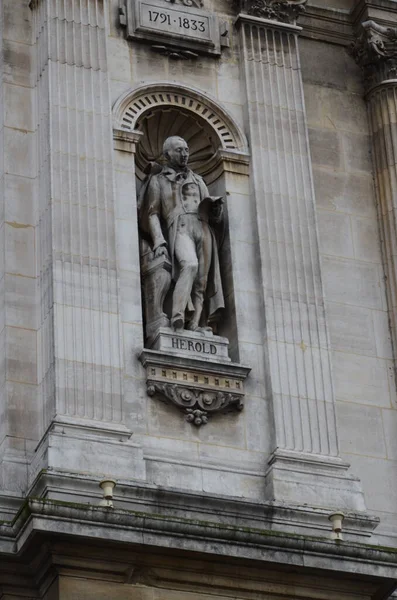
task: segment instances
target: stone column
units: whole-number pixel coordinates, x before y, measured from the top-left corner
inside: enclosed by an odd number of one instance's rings
[[[41,234],[39,242],[43,299],[42,310],[50,315],[46,332],[42,339],[43,370],[48,371],[48,392],[44,415],[47,432],[38,451],[32,470],[32,476],[44,466],[81,471],[110,472],[131,475],[131,459],[112,442],[128,439],[131,434],[123,424],[123,357],[120,320],[115,229],[114,174],[112,160],[113,145],[107,61],[107,3],[103,0],[35,0],[31,5],[36,25],[38,107],[40,128],[39,149]],[[105,446],[108,440],[114,445]]]
[[[259,228],[259,239],[268,353],[268,386],[274,414],[273,433],[274,452],[270,459],[266,479],[268,499],[313,505],[348,507],[360,510],[365,509],[359,482],[347,475],[348,465],[339,458],[329,340],[327,331],[316,225],[315,204],[298,45],[299,28],[293,23],[304,2],[275,3],[247,0],[242,2],[236,24],[239,29],[246,95],[247,117],[252,158],[252,178]]]
[[[381,26],[372,20],[367,20],[361,24],[360,36],[352,46],[351,51],[358,64],[362,67],[363,71],[372,147],[375,184],[386,286],[390,329],[395,362],[397,358],[397,192],[397,28]]]

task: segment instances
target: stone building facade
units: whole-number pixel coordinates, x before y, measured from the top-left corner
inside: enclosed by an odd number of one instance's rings
[[[0,533],[0,599],[159,600],[226,598],[379,600],[391,598],[397,585],[397,262],[397,6],[394,0],[280,0],[2,0],[0,7]],[[211,295],[206,287],[206,326],[172,328],[173,291],[185,261],[174,250],[174,223],[178,230],[194,221],[199,236],[205,230],[220,267],[217,277],[209,267],[208,281],[222,287],[222,311],[211,321]],[[203,190],[199,201],[219,208],[215,225],[187,208],[190,196],[183,196],[177,216],[164,221],[167,192],[157,199],[166,252],[161,253],[143,225],[154,204],[148,191],[161,176],[179,182],[163,144],[169,136],[179,136],[189,145],[191,170],[181,169],[184,179]]]

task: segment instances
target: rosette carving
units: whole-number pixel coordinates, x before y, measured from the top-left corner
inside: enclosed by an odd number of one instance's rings
[[[362,30],[360,35],[356,41],[351,45],[349,51],[359,66],[363,69],[365,86],[369,88],[385,80],[397,78],[397,28],[381,26],[373,20],[369,20],[362,23]]]
[[[243,399],[241,394],[235,394],[221,390],[205,390],[173,383],[162,383],[154,381],[147,381],[147,392],[149,396],[157,396],[166,403],[171,403],[184,411],[186,420],[198,427],[207,423],[211,414],[219,412],[226,412],[234,410],[241,411],[243,407]]]
[[[307,0],[236,0],[237,10],[252,16],[287,23],[293,24],[304,11]]]

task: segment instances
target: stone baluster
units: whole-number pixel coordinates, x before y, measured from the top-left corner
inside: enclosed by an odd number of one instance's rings
[[[371,19],[361,24],[361,32],[356,42],[352,45],[351,52],[363,71],[372,147],[375,186],[386,286],[390,329],[395,361],[397,349],[397,28],[381,26]]]
[[[363,509],[364,505],[358,481],[347,475],[348,465],[339,459],[329,341],[327,330],[316,225],[315,204],[298,45],[299,27],[293,23],[303,7],[303,2],[270,3],[265,0],[255,1],[242,1],[236,24],[239,29],[246,95],[247,117],[252,158],[252,178],[259,228],[259,242],[266,321],[268,357],[269,388],[274,414],[274,452],[270,459],[267,475],[267,494],[271,499],[328,506],[343,505]]]

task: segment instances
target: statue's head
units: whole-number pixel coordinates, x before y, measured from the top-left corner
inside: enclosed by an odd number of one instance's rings
[[[166,139],[163,145],[163,153],[168,163],[171,167],[178,168],[182,168],[186,167],[189,159],[189,149],[187,144],[185,140],[178,136],[171,136]]]

